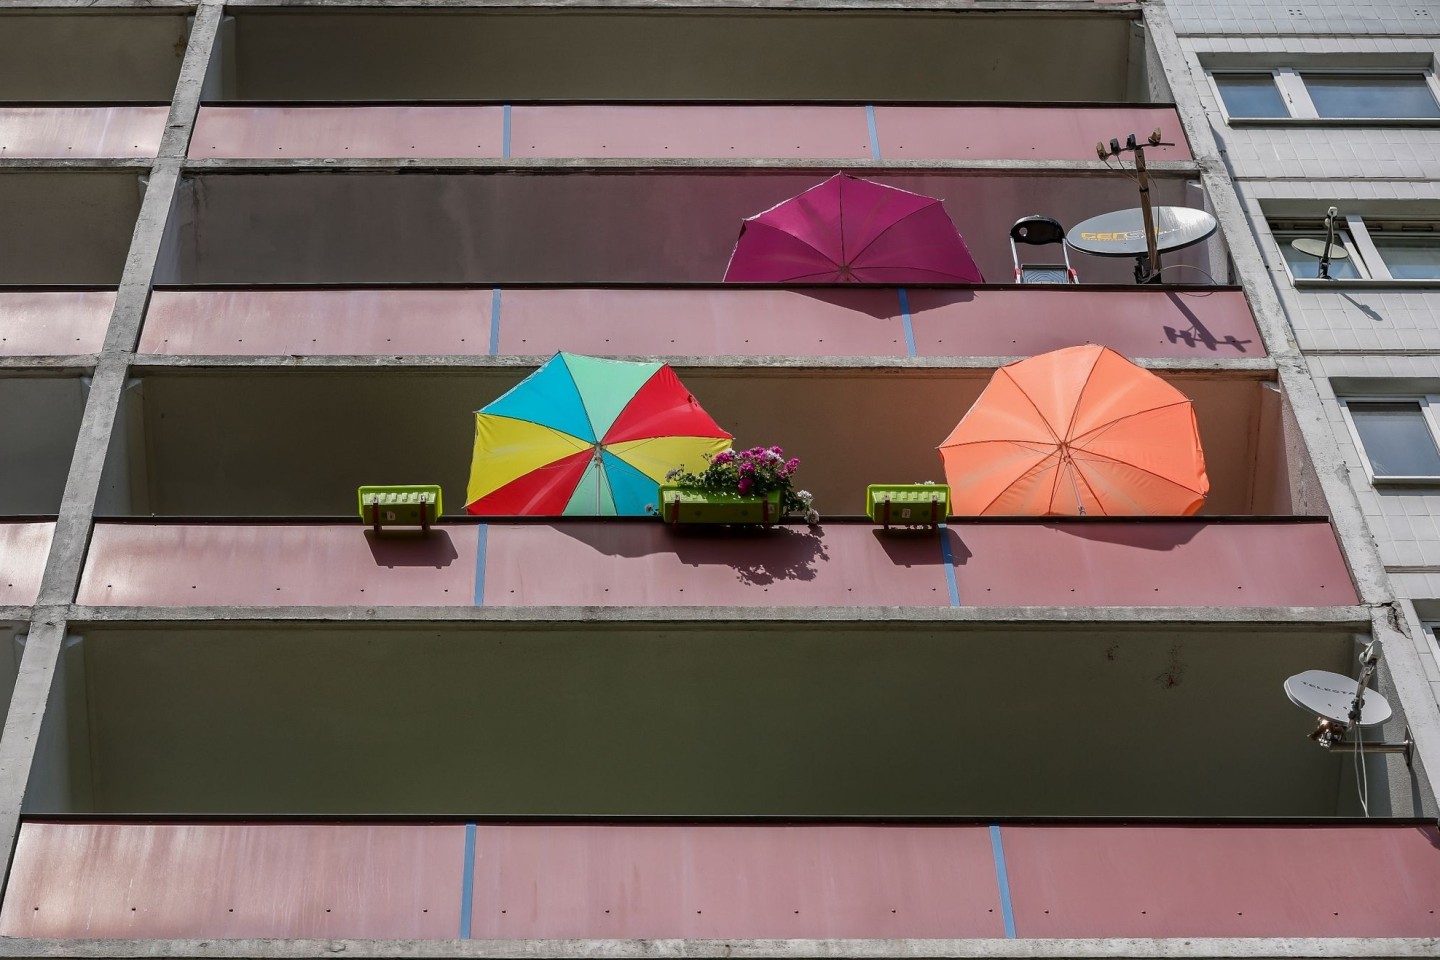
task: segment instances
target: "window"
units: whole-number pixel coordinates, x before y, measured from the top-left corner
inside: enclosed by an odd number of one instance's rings
[[[1285,118],[1291,116],[1272,74],[1214,74],[1215,82],[1229,116],[1240,118]]]
[[[1415,69],[1407,71],[1303,70],[1282,68],[1261,72],[1212,72],[1211,77],[1229,120],[1279,119],[1308,120],[1432,120],[1440,122],[1440,88],[1432,71]]]
[[[1329,268],[1329,279],[1389,282],[1421,281],[1440,282],[1440,221],[1345,216],[1337,227],[1335,248]],[[1310,237],[1323,242],[1325,232],[1323,219],[1309,220],[1275,220],[1270,225],[1279,251],[1293,279],[1297,281],[1320,280],[1319,257],[1296,250],[1293,241]]]
[[[1440,448],[1435,440],[1438,434],[1432,403],[1440,398],[1427,396],[1414,398],[1348,398],[1341,401],[1352,436],[1364,456],[1367,470],[1373,482],[1440,482]]]

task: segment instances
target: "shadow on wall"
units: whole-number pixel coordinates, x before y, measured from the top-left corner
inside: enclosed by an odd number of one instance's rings
[[[719,565],[732,567],[741,583],[764,586],[778,581],[809,581],[815,579],[818,565],[830,560],[823,538],[823,525],[812,528],[792,526],[753,529],[721,525],[713,527],[693,526],[660,529],[658,524],[607,525],[594,523],[556,523],[556,530],[604,555],[633,558],[671,552],[686,566]]]
[[[363,533],[376,566],[390,567],[432,567],[440,569],[448,566],[459,557],[450,535],[445,530],[432,528],[428,535],[408,531],[378,534],[368,528]]]

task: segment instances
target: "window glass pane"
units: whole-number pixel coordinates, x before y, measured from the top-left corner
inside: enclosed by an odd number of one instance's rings
[[[1351,402],[1347,406],[1376,477],[1440,476],[1440,453],[1431,434],[1420,404],[1416,402]]]
[[[1244,118],[1284,118],[1290,115],[1271,74],[1215,74],[1215,81],[1223,99],[1226,110],[1231,117]]]
[[[1394,279],[1440,279],[1440,237],[1430,238],[1401,238],[1372,232],[1371,238]]]
[[[1402,75],[1317,74],[1303,73],[1302,78],[1318,114],[1321,118],[1440,118],[1440,110],[1422,74]]]
[[[1312,237],[1324,243],[1324,234],[1277,234],[1276,239],[1293,277],[1297,279],[1319,279],[1320,258],[1301,253],[1292,246],[1291,241],[1300,237]],[[1353,263],[1353,252],[1348,260],[1332,259],[1330,263],[1329,276],[1334,279],[1360,279],[1360,274]],[[1336,246],[1348,250],[1343,241],[1337,238]]]

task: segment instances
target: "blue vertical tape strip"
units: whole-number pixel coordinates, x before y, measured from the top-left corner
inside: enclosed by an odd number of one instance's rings
[[[866,112],[871,154],[871,160],[881,160],[881,154],[875,110],[873,104],[866,104]]]
[[[501,313],[502,289],[496,286],[492,291],[490,336],[489,345],[489,354],[493,356],[498,354]]]
[[[487,557],[488,523],[482,523],[478,525],[477,540],[477,550],[474,595],[473,603],[477,606],[483,606],[484,602],[485,576]]]
[[[510,104],[506,103],[503,107],[502,152],[502,158],[507,159],[511,158],[511,119],[512,109]]]
[[[907,289],[900,287],[898,291],[899,305],[901,312],[904,333],[906,341],[907,354],[910,358],[917,356],[917,352]]]
[[[939,527],[942,555],[945,569],[950,605],[956,607],[960,606],[958,587],[950,544],[950,533],[947,524],[940,524]]]
[[[465,837],[459,930],[459,939],[470,939],[472,930],[473,896],[476,838],[476,826],[474,822],[466,822]]]
[[[1008,875],[1000,827],[996,823],[989,826],[991,843],[1006,938],[1016,938],[1016,931]]]

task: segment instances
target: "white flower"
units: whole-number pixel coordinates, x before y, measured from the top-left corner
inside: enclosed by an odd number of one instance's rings
[[[813,526],[819,523],[820,519],[820,515],[818,511],[814,509],[808,509],[805,515],[805,520],[807,524]]]
[[[805,490],[800,490],[795,492],[796,497],[808,506],[813,500],[813,494]]]

